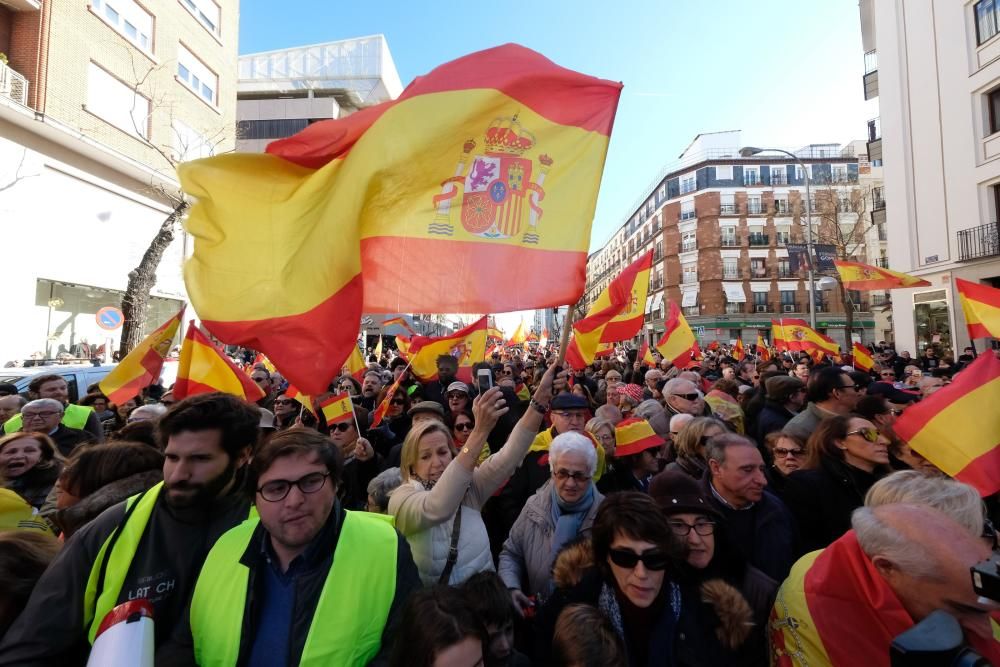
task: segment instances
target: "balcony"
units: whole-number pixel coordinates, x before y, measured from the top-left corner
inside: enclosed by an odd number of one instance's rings
[[[780,267],[777,271],[777,278],[782,279],[791,279],[798,278],[798,275],[789,268],[785,267]]]
[[[698,278],[697,274],[685,273],[682,274],[682,278],[681,283],[684,284],[693,284],[698,283]]]
[[[815,312],[820,313],[827,313],[831,312],[830,308],[830,304],[819,299],[816,299],[814,304]]]
[[[680,193],[685,194],[693,192],[697,189],[696,181],[693,179],[682,182],[680,188]]]
[[[775,312],[773,304],[761,303],[755,303],[751,304],[748,304],[748,312],[757,313],[770,313]]]
[[[867,147],[869,159],[873,164],[878,165],[882,164],[883,155],[882,154],[882,147],[880,129],[880,118],[876,118],[868,121],[868,136]]]
[[[736,204],[720,204],[720,215],[738,215],[738,209]]]
[[[874,293],[870,295],[871,303],[872,307],[883,307],[891,305],[891,299],[890,294],[887,292],[882,294]]]
[[[791,242],[790,236],[790,232],[777,232],[775,236],[775,240],[778,245],[782,246],[786,245]]]
[[[765,266],[751,266],[751,279],[757,280],[769,278],[768,268]]]
[[[746,187],[753,186],[757,186],[762,184],[758,174],[756,172],[752,172],[744,175],[743,184]]]
[[[742,276],[740,274],[738,269],[732,269],[728,267],[724,267],[723,274],[723,280],[740,280]]]
[[[689,211],[681,211],[679,220],[684,221],[693,219],[697,218],[695,210]]]
[[[875,264],[878,268],[889,269],[888,257],[880,257],[875,259]]]
[[[720,241],[720,247],[727,248],[734,248],[741,247],[741,243],[737,238],[731,237],[723,237]]]
[[[774,215],[789,215],[791,209],[789,203],[785,198],[781,200],[774,200]]]
[[[861,301],[857,302],[852,302],[851,305],[853,308],[854,312],[859,313],[866,312],[870,312],[869,302],[865,301]]]
[[[698,249],[697,242],[693,240],[688,241],[683,241],[678,243],[678,253],[685,253],[695,251]]]
[[[1000,235],[998,235],[998,223],[992,223],[957,232],[959,249],[959,262],[1000,255]]]
[[[769,246],[769,235],[756,233],[751,233],[748,237],[749,245],[758,247],[763,246]]]
[[[878,79],[878,64],[877,51],[871,50],[864,54],[865,72],[863,76],[864,99],[868,100],[876,98],[879,94]]]
[[[663,258],[663,254],[662,250],[657,249],[654,253],[653,259],[653,263],[661,261]]]
[[[777,172],[777,173],[772,171],[770,175],[770,185],[775,186],[782,186],[787,185],[787,173]]]
[[[746,304],[738,302],[727,302],[725,305],[725,314],[741,314],[745,312],[745,308]]]
[[[0,96],[8,98],[24,106],[28,106],[28,82],[26,78],[18,72],[10,67],[4,62],[0,62]]]
[[[747,207],[747,211],[748,215],[760,215],[765,212],[760,202],[748,202]]]

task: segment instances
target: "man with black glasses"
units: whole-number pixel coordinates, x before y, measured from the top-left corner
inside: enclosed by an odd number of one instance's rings
[[[207,557],[192,598],[188,623],[170,645],[169,664],[297,665],[302,664],[359,665],[385,664],[406,598],[421,585],[408,545],[387,516],[344,510],[336,496],[344,461],[339,450],[323,435],[307,429],[293,429],[274,436],[254,457],[250,477],[259,518],[248,521],[222,535]]]
[[[816,372],[810,379],[807,386],[808,405],[784,426],[783,431],[799,437],[806,441],[822,420],[831,416],[848,414],[853,411],[861,395],[858,386],[848,373],[837,367],[827,367]]]
[[[680,378],[673,378],[664,385],[663,394],[667,410],[671,415],[685,413],[694,416],[705,416],[705,402],[694,382]]]

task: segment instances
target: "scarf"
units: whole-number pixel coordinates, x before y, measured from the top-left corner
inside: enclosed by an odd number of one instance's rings
[[[593,505],[595,492],[593,483],[591,482],[586,493],[577,501],[573,503],[567,503],[560,498],[553,482],[550,486],[551,517],[555,526],[551,552],[554,558],[566,543],[574,540],[580,530],[583,520]]]
[[[412,479],[418,482],[427,492],[433,489],[437,482],[437,480],[432,481],[423,479],[415,474],[411,474]]]

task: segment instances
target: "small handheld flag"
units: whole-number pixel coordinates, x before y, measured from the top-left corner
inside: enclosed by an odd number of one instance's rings
[[[352,421],[354,417],[353,403],[348,393],[342,393],[329,398],[322,402],[319,407],[322,412],[327,425],[331,426],[338,423]]]

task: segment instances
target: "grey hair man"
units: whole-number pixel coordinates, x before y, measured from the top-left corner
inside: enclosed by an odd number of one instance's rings
[[[644,379],[645,385],[643,393],[644,399],[655,399],[661,396],[657,388],[658,383],[663,379],[663,373],[658,369],[654,368],[645,372]]]
[[[80,444],[93,441],[93,436],[86,431],[71,428],[61,423],[64,411],[64,406],[59,400],[50,398],[44,398],[31,401],[25,404],[21,410],[22,424],[21,430],[38,433],[43,433],[52,438],[61,454],[67,456]]]
[[[686,413],[695,416],[703,416],[705,409],[704,400],[695,383],[687,379],[678,377],[670,380],[664,385],[663,394],[667,410],[672,414]]]
[[[793,517],[783,503],[766,489],[765,465],[757,445],[750,438],[731,433],[723,433],[710,438],[704,451],[710,472],[702,479],[703,494],[725,518],[734,541],[748,562],[777,581],[783,580],[794,561],[795,533]]]
[[[366,507],[366,511],[374,513],[387,514],[390,493],[401,484],[401,476],[399,467],[392,467],[381,472],[370,481],[367,487],[368,498]]]

